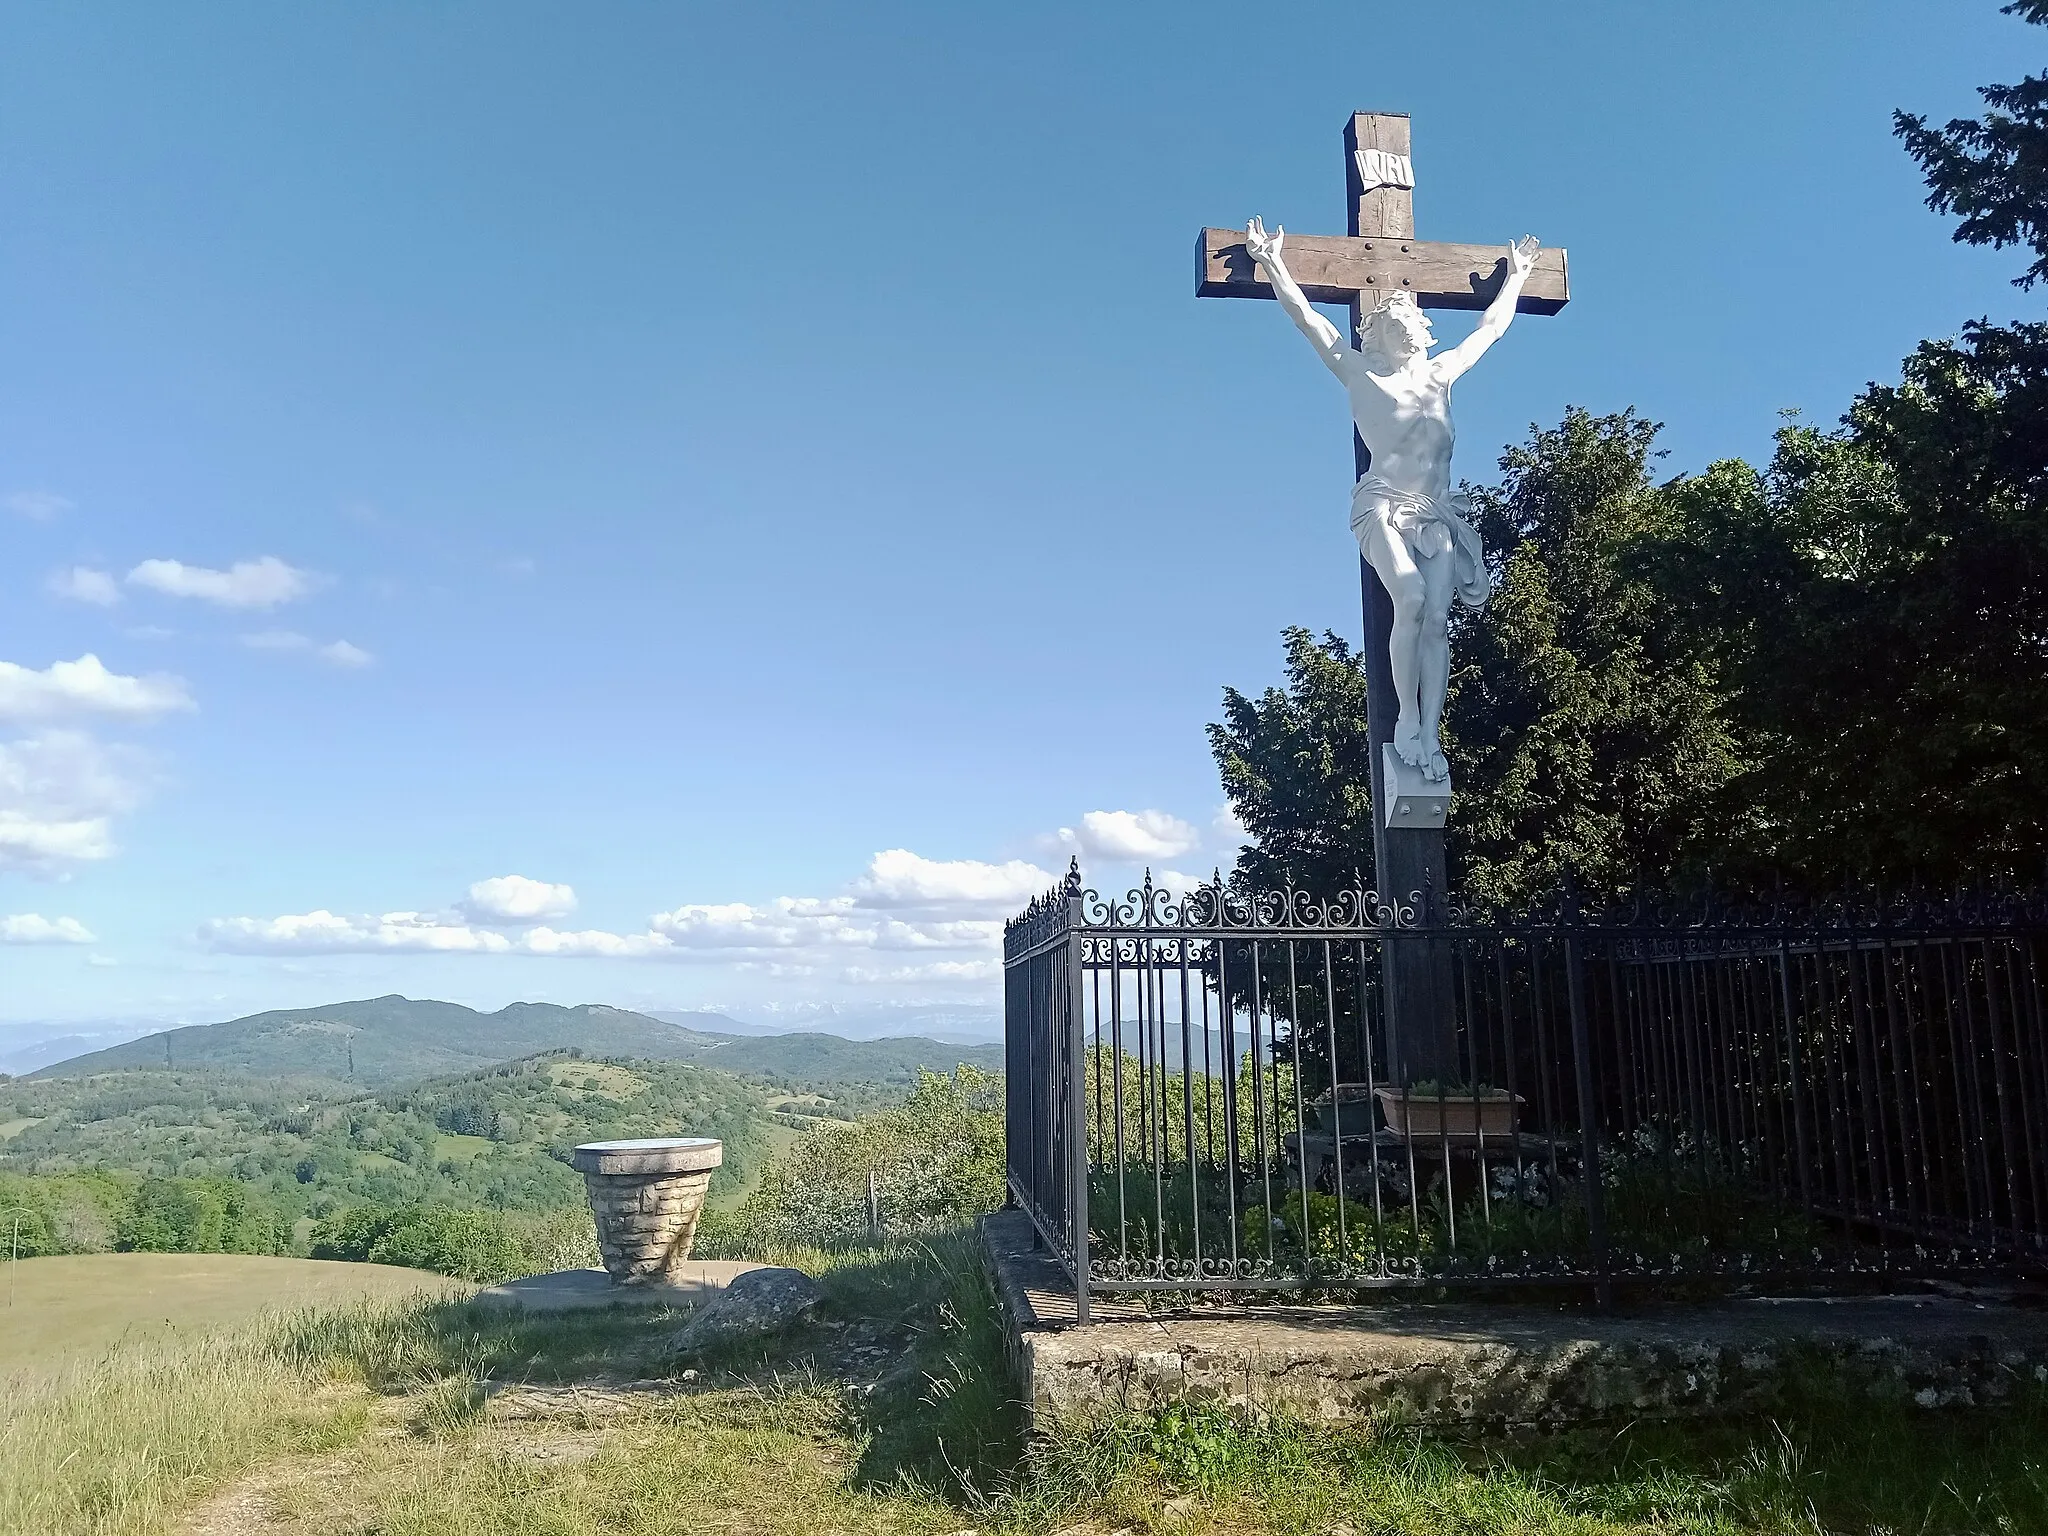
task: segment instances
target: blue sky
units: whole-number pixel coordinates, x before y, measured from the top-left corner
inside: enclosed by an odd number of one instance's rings
[[[1203,734],[1223,687],[1272,681],[1282,625],[1358,627],[1343,399],[1273,306],[1192,298],[1195,231],[1257,213],[1301,232],[1342,232],[1341,124],[1354,108],[1410,111],[1424,238],[1504,241],[1529,231],[1570,250],[1575,300],[1559,318],[1526,318],[1459,389],[1460,473],[1486,478],[1502,445],[1577,404],[1663,420],[1671,472],[1765,452],[1781,408],[1829,421],[1923,337],[2041,307],[2007,285],[2015,259],[1953,247],[1888,131],[1894,105],[1945,117],[1974,110],[1973,86],[2038,68],[2043,37],[1979,1],[1626,4],[1342,7],[492,4],[0,6],[0,940],[0,1021],[195,1020],[396,990],[492,1006],[520,998],[746,1011],[995,998],[992,923],[1073,850],[1106,886],[1138,866],[1203,871],[1232,854]]]

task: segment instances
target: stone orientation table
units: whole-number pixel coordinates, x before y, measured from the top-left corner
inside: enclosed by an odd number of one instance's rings
[[[663,1282],[687,1261],[712,1172],[722,1164],[722,1141],[709,1138],[683,1137],[597,1142],[576,1146],[570,1162],[584,1177],[606,1271],[615,1285],[640,1285]]]

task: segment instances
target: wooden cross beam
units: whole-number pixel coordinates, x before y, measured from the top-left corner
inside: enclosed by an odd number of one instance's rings
[[[1409,119],[1403,114],[1355,114],[1345,132],[1350,234],[1345,237],[1286,235],[1286,264],[1310,300],[1371,309],[1388,293],[1406,289],[1423,308],[1482,310],[1497,292],[1506,272],[1502,246],[1425,242],[1414,239],[1412,164]],[[1197,248],[1197,297],[1274,298],[1271,287],[1258,278],[1241,230],[1203,228]],[[1567,257],[1562,248],[1542,249],[1516,306],[1519,313],[1556,314],[1569,300]]]

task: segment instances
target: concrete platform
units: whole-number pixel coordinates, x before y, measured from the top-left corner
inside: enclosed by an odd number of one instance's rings
[[[740,1275],[765,1266],[744,1261],[690,1261],[674,1272],[665,1284],[616,1285],[603,1268],[582,1268],[523,1278],[480,1290],[477,1301],[518,1306],[530,1311],[553,1312],[614,1306],[690,1308],[716,1295]]]
[[[1443,1304],[1373,1301],[1347,1306],[1272,1306],[1223,1314],[1154,1316],[1128,1301],[1107,1310],[1090,1297],[1098,1322],[1075,1324],[1073,1294],[1022,1212],[1004,1211],[984,1220],[984,1245],[1008,1319],[1012,1354],[1034,1424],[1193,1400],[1262,1407],[1323,1421],[1385,1416],[1420,1422],[1548,1423],[1769,1411],[1793,1385],[1822,1376],[1849,1390],[1909,1400],[1924,1407],[1995,1406],[2048,1379],[2048,1308],[1935,1296],[1742,1300],[1614,1314],[1582,1314],[1493,1303]]]

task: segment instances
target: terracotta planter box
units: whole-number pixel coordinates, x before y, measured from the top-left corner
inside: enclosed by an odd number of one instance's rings
[[[1471,1094],[1438,1096],[1433,1093],[1407,1093],[1387,1085],[1377,1085],[1373,1091],[1390,1131],[1406,1140],[1427,1141],[1477,1142],[1481,1137],[1506,1139],[1514,1135],[1518,1109],[1525,1100],[1494,1089],[1475,1097]]]
[[[605,1267],[615,1284],[630,1285],[659,1282],[688,1257],[712,1172],[722,1164],[722,1142],[708,1138],[660,1138],[583,1144],[573,1151],[572,1166],[583,1173]]]

